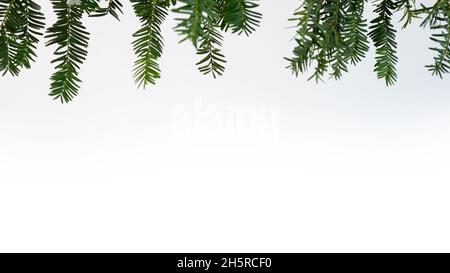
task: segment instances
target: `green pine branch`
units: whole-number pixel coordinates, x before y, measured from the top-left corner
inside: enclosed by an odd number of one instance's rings
[[[324,53],[321,46],[324,36],[323,28],[321,28],[321,13],[323,6],[323,0],[316,1],[312,0],[305,0],[295,12],[294,17],[289,20],[296,23],[297,31],[295,39],[296,45],[293,51],[294,56],[290,58],[286,58],[289,62],[289,67],[296,76],[302,73],[306,73],[313,64],[316,63],[316,72],[312,77],[316,76],[316,80],[319,80],[321,74],[323,74],[326,69],[326,64],[324,61]]]
[[[418,11],[416,7],[416,1],[414,0],[397,0],[396,4],[397,6],[398,11],[403,11],[403,14],[400,20],[402,22],[404,22],[402,28],[405,28],[412,23],[414,19],[420,18],[419,14],[418,16]]]
[[[22,68],[30,68],[33,61],[36,56],[35,49],[41,35],[41,30],[45,25],[44,21],[45,19],[43,15],[40,11],[41,7],[31,0],[0,0],[0,71],[3,75],[7,73],[17,76]]]
[[[81,81],[79,77],[79,73],[80,65],[85,61],[87,54],[87,50],[89,38],[89,34],[83,24],[82,19],[84,11],[81,6],[68,4],[66,0],[51,0],[55,12],[57,16],[57,21],[47,31],[46,39],[48,38],[47,46],[56,45],[57,47],[54,53],[56,58],[51,62],[56,64],[56,71],[51,77],[51,91],[49,95],[63,103],[71,101],[78,93]]]
[[[123,4],[118,0],[108,0],[108,1],[107,5],[103,7],[99,3],[95,2],[93,10],[90,15],[92,17],[99,17],[109,15],[113,16],[115,19],[120,20],[119,15],[119,14],[123,14]]]
[[[180,0],[183,4],[182,6],[173,10],[175,12],[185,17],[177,18],[178,23],[175,29],[183,38],[182,41],[189,40],[192,42],[197,50],[197,54],[201,56],[202,58],[197,64],[201,73],[206,74],[210,74],[215,78],[218,76],[222,75],[225,69],[224,65],[226,61],[224,56],[221,52],[222,40],[222,36],[219,22],[223,19],[221,14],[219,2],[215,0]]]
[[[391,21],[393,13],[396,9],[396,3],[392,0],[378,0],[375,13],[377,13],[377,17],[371,21],[371,23],[369,35],[373,42],[376,49],[376,55],[375,72],[377,73],[377,77],[384,79],[387,85],[393,85],[397,79],[396,66],[398,60],[396,53],[397,44],[395,39],[396,33]]]
[[[202,25],[205,7],[205,1],[209,0],[178,0],[183,5],[172,10],[176,13],[184,17],[176,18],[177,24],[174,29],[182,38],[181,42],[189,40],[197,47],[198,41],[203,33],[203,27]]]
[[[0,0],[0,17],[1,21],[0,26],[0,71],[4,76],[7,72],[14,76],[18,75],[20,71],[20,63],[16,59],[16,58],[20,45],[18,41],[18,27],[23,25],[23,19],[19,12],[19,6],[18,1]]]
[[[141,28],[133,34],[134,39],[133,44],[134,50],[137,57],[134,69],[134,76],[137,84],[144,87],[149,84],[155,84],[157,79],[160,78],[160,68],[157,60],[161,57],[163,49],[163,37],[161,33],[161,25],[167,15],[167,9],[169,5],[169,1],[149,0],[131,0],[135,12],[141,23]]]
[[[244,33],[248,36],[255,31],[259,26],[263,15],[256,10],[259,6],[259,0],[218,0],[217,3],[220,13],[219,22],[221,29],[226,31],[231,28],[232,33],[236,33],[240,34]]]
[[[425,13],[426,16],[421,25],[424,27],[429,26],[434,32],[430,38],[435,44],[435,46],[429,48],[435,53],[434,61],[433,63],[425,66],[432,72],[432,75],[436,75],[443,79],[443,75],[449,73],[450,69],[450,2],[447,0],[439,0],[431,7],[422,6],[418,13]]]
[[[434,52],[433,63],[426,65],[431,74],[442,78],[450,72],[450,4],[448,0],[436,0],[432,3],[413,0],[299,0],[300,6],[289,21],[295,24],[296,32],[292,57],[286,58],[294,75],[312,72],[308,79],[323,80],[326,75],[335,79],[341,78],[349,69],[349,65],[355,65],[365,58],[369,49],[369,37],[375,48],[375,71],[378,78],[384,79],[387,85],[393,85],[397,79],[396,65],[398,61],[397,56],[396,27],[393,22],[396,13],[400,13],[400,27],[404,28],[412,24],[413,20],[422,20],[421,26],[429,28],[433,32],[430,38],[434,45],[429,48]],[[135,81],[140,88],[156,82],[162,76],[159,62],[164,46],[161,26],[170,11],[177,14],[175,30],[181,37],[181,41],[191,41],[200,57],[197,67],[202,74],[210,74],[215,78],[224,73],[226,60],[222,52],[223,33],[229,30],[232,33],[250,35],[259,26],[262,16],[258,11],[259,0],[130,0],[136,16],[140,20],[141,26],[133,35],[132,43],[136,58],[133,73]],[[119,0],[50,0],[57,19],[55,23],[46,30],[47,46],[55,45],[55,71],[51,77],[50,95],[63,103],[73,100],[78,93],[81,85],[80,68],[87,56],[89,34],[84,26],[85,17],[97,17],[110,15],[117,19],[123,12],[123,2]],[[45,19],[36,0],[0,0],[0,73],[17,76],[23,68],[30,68],[37,56],[36,49],[45,24]],[[374,6],[375,18],[368,23],[368,6]]]
[[[210,15],[205,18],[203,33],[200,39],[201,41],[200,45],[197,51],[197,54],[202,56],[202,58],[197,64],[199,67],[199,71],[205,74],[211,74],[215,78],[222,75],[225,69],[224,64],[226,63],[225,58],[220,49],[221,46],[222,36],[218,29],[219,27],[216,18]]]
[[[296,76],[312,69],[313,73],[309,78],[318,81],[329,71],[332,78],[338,79],[342,77],[343,72],[347,72],[349,64],[355,65],[366,57],[369,47],[368,37],[372,40],[376,53],[374,70],[379,78],[384,79],[387,85],[393,85],[397,79],[396,65],[398,61],[396,35],[397,31],[392,22],[395,13],[401,12],[402,29],[411,24],[413,20],[423,17],[422,27],[428,26],[434,32],[430,38],[435,44],[431,49],[435,54],[434,63],[426,66],[433,74],[442,77],[450,71],[449,55],[450,31],[449,15],[450,11],[448,0],[436,0],[434,5],[428,6],[421,4],[421,8],[416,8],[419,4],[414,0],[378,0],[374,1],[356,0],[301,0],[300,8],[296,10],[291,21],[296,22],[297,33],[295,39],[296,44],[293,51],[293,57],[286,58],[289,62],[289,67]],[[365,11],[365,5],[374,5],[375,19],[370,21],[369,32]]]
[[[349,60],[351,64],[355,65],[363,59],[364,59],[369,49],[369,43],[367,37],[367,20],[363,18],[365,0],[353,0],[348,2],[349,3],[345,12],[346,16],[343,29],[343,40],[347,47],[345,54],[345,58]]]
[[[326,1],[323,10],[325,12],[324,19],[324,24],[326,27],[326,43],[331,71],[330,76],[336,79],[342,78],[342,72],[348,72],[348,63],[346,54],[347,50],[347,45],[344,39],[345,14],[348,3],[347,1],[338,0],[334,1]]]
[[[31,67],[31,62],[35,62],[34,58],[38,56],[35,54],[36,46],[39,41],[39,37],[43,35],[42,30],[45,26],[45,17],[41,11],[41,7],[32,0],[23,0],[19,2],[21,8],[21,12],[24,19],[22,27],[20,29],[18,38],[20,41],[20,45],[17,54],[16,59],[18,63],[22,66],[28,69]]]

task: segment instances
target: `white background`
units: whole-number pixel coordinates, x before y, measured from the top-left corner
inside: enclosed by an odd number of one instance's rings
[[[373,53],[340,81],[331,80],[319,84],[291,76],[282,57],[291,55],[293,31],[288,20],[299,1],[276,1],[262,0],[260,9],[264,16],[261,28],[250,38],[226,35],[224,50],[228,60],[226,75],[217,81],[201,75],[195,69],[197,57],[190,43],[178,44],[179,39],[172,30],[175,23],[172,15],[164,25],[166,47],[162,61],[163,77],[157,85],[146,90],[138,90],[130,76],[134,58],[131,46],[131,34],[139,27],[129,3],[125,1],[125,13],[120,23],[108,18],[88,18],[86,23],[91,33],[89,57],[81,72],[83,83],[79,96],[71,104],[63,105],[47,96],[53,48],[45,48],[41,41],[37,63],[18,78],[2,77],[0,86],[0,251],[36,251],[215,252],[242,251],[247,252],[450,251],[450,143],[450,95],[448,75],[443,81],[431,76],[424,66],[432,61],[428,33],[415,25],[399,33],[399,80],[397,86],[386,88],[373,72]],[[42,1],[49,25],[54,21],[49,2]],[[242,110],[253,117],[247,119],[225,118]]]

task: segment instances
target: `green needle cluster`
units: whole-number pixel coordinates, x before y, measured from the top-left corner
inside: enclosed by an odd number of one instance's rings
[[[30,68],[32,62],[36,56],[35,49],[41,35],[46,39],[46,45],[56,47],[52,62],[55,66],[55,71],[51,77],[50,96],[64,103],[72,101],[77,95],[81,87],[80,68],[87,57],[90,34],[84,25],[84,17],[99,17],[110,15],[118,19],[123,12],[122,0],[50,0],[57,19],[55,23],[47,28],[44,36],[45,19],[40,6],[32,0],[0,0],[0,71],[3,75],[8,74],[18,76],[22,68]],[[141,26],[133,35],[132,43],[136,58],[133,74],[138,87],[145,87],[150,84],[155,84],[157,79],[161,77],[161,72],[158,61],[163,52],[164,42],[161,26],[170,11],[178,14],[177,23],[175,30],[182,36],[182,40],[190,40],[199,56],[198,67],[199,71],[205,74],[211,74],[214,78],[223,74],[225,67],[225,58],[221,50],[223,35],[228,30],[233,33],[250,35],[258,26],[262,15],[257,12],[259,0],[130,0],[136,16],[141,21]]]
[[[397,79],[396,65],[398,61],[397,53],[396,30],[393,23],[395,14],[400,12],[403,29],[415,19],[422,20],[421,26],[430,28],[433,33],[431,39],[435,45],[431,49],[436,55],[432,64],[426,66],[432,73],[442,78],[444,74],[449,72],[450,66],[449,44],[450,40],[450,0],[438,0],[430,5],[430,1],[426,1],[429,5],[413,0],[376,0],[372,1],[360,0],[303,0],[291,20],[296,23],[297,33],[295,40],[296,44],[292,57],[288,58],[290,68],[295,75],[312,70],[310,79],[320,80],[328,76],[339,80],[348,69],[348,65],[355,65],[363,59],[369,50],[371,41],[375,49],[375,63],[374,70],[379,78],[384,80],[387,85],[393,85]],[[374,13],[375,18],[369,21],[366,17],[371,16],[370,11]]]
[[[295,47],[291,57],[287,58],[290,68],[295,75],[310,73],[309,79],[321,80],[325,77],[339,79],[349,70],[349,66],[355,65],[365,58],[372,44],[375,49],[375,63],[374,70],[378,78],[383,79],[389,86],[397,81],[397,66],[396,15],[401,18],[400,27],[405,28],[415,20],[420,20],[421,26],[431,30],[432,51],[435,57],[426,67],[432,74],[442,77],[450,71],[450,0],[423,1],[408,0],[299,0],[299,6],[291,20],[296,26]],[[81,84],[80,69],[88,54],[89,33],[84,24],[85,17],[112,16],[118,20],[123,12],[122,0],[50,0],[57,19],[55,23],[45,29],[45,19],[37,0],[0,0],[0,74],[18,76],[21,70],[30,68],[36,57],[36,46],[42,36],[46,39],[46,45],[54,47],[54,60],[55,71],[51,77],[50,96],[64,103],[72,101],[78,94]],[[161,26],[170,11],[176,14],[176,25],[174,29],[181,37],[181,41],[190,40],[198,56],[197,69],[204,74],[210,74],[215,78],[224,74],[226,61],[222,49],[223,34],[228,31],[232,33],[250,35],[259,26],[262,16],[258,11],[259,0],[130,0],[135,14],[141,23],[139,29],[134,32],[132,43],[136,58],[133,73],[137,85],[142,88],[154,84],[161,76],[159,60],[163,53],[164,40]]]

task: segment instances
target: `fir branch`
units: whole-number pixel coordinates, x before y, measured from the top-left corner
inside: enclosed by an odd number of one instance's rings
[[[412,23],[413,19],[419,18],[419,16],[416,7],[416,1],[414,0],[398,0],[396,4],[398,11],[403,11],[403,14],[400,20],[401,22],[403,21],[404,23],[402,27],[403,28],[405,28]]]
[[[214,0],[180,0],[184,5],[172,11],[185,16],[177,19],[178,23],[175,29],[180,35],[184,36],[182,41],[189,39],[194,45],[197,50],[197,54],[202,56],[202,58],[197,64],[199,67],[199,71],[205,74],[210,74],[215,78],[218,76],[222,75],[225,69],[224,65],[226,61],[224,56],[221,52],[220,48],[222,44],[222,35],[220,32],[220,28],[219,23],[221,19],[219,3]]]
[[[308,79],[322,80],[326,74],[338,80],[347,71],[349,65],[355,65],[365,57],[369,49],[368,37],[372,40],[376,49],[375,65],[374,69],[378,77],[384,79],[387,85],[393,85],[397,78],[396,65],[398,61],[397,56],[396,30],[392,22],[395,13],[401,13],[402,28],[410,25],[415,18],[423,17],[421,26],[430,28],[432,32],[431,39],[434,45],[430,48],[435,54],[432,64],[426,66],[432,74],[441,77],[450,72],[450,2],[446,0],[435,0],[433,5],[417,4],[415,0],[377,0],[373,1],[357,0],[299,0],[301,4],[290,21],[296,23],[295,45],[292,58],[286,58],[289,62],[289,67],[295,75],[312,70],[312,74]],[[229,30],[233,33],[250,35],[259,25],[262,17],[257,10],[260,0],[131,0],[136,15],[141,22],[141,26],[133,35],[133,48],[137,58],[133,71],[138,87],[154,84],[161,74],[158,62],[164,46],[161,25],[168,14],[170,7],[178,16],[175,31],[182,37],[181,41],[190,40],[201,58],[197,64],[200,72],[211,75],[215,78],[223,74],[226,62],[221,50],[223,33]],[[51,90],[50,95],[62,102],[70,102],[78,93],[81,81],[79,77],[80,66],[86,60],[89,34],[83,24],[83,14],[93,17],[110,15],[118,19],[123,10],[122,0],[107,0],[104,5],[101,0],[50,0],[57,18],[56,22],[46,30],[47,46],[56,45],[55,58],[52,62],[56,64],[55,71],[51,78]],[[29,68],[36,57],[36,47],[44,27],[44,16],[35,0],[0,0],[0,73],[17,76],[22,68]],[[375,5],[376,18],[368,24],[365,15],[365,5]]]
[[[395,66],[398,60],[396,53],[397,44],[395,40],[396,31],[393,26],[391,17],[396,9],[396,3],[392,0],[377,0],[377,3],[375,11],[377,13],[377,17],[371,21],[369,36],[373,41],[376,48],[376,57],[375,72],[377,73],[377,77],[384,79],[387,86],[394,84],[397,78],[397,75]]]
[[[108,0],[108,4],[104,7],[101,7],[98,3],[95,7],[93,11],[89,16],[94,17],[99,17],[109,15],[113,16],[115,19],[120,20],[119,15],[119,14],[123,14],[123,6],[120,0]]]
[[[199,71],[205,74],[211,74],[215,78],[222,75],[225,69],[224,63],[226,63],[225,58],[221,51],[219,47],[221,46],[222,36],[218,30],[218,26],[214,17],[210,16],[205,18],[203,34],[201,38],[201,42],[197,54],[198,54],[203,56],[202,60],[197,63],[199,67]]]
[[[363,59],[366,55],[369,49],[369,43],[367,37],[367,20],[363,18],[365,0],[350,0],[345,13],[347,14],[344,25],[343,36],[344,42],[347,46],[347,50],[345,54],[347,59],[349,59],[351,64],[355,65]]]
[[[33,62],[35,57],[37,56],[35,52],[37,43],[39,42],[39,36],[44,35],[41,31],[45,26],[45,18],[42,12],[40,11],[41,7],[32,0],[21,0],[19,2],[21,6],[21,12],[24,18],[23,24],[20,30],[20,33],[18,37],[20,41],[20,45],[17,53],[16,60],[22,66],[28,69],[31,67],[31,62]]]
[[[133,44],[134,50],[137,57],[134,69],[134,74],[135,80],[139,87],[143,85],[144,89],[147,84],[155,84],[156,79],[160,78],[160,68],[157,60],[161,57],[163,48],[163,38],[161,32],[161,25],[167,15],[168,1],[148,0],[132,0],[134,10],[141,22],[141,28],[133,34],[134,39]]]
[[[55,12],[57,16],[57,20],[52,27],[47,30],[46,38],[48,38],[47,46],[58,45],[54,53],[56,57],[51,63],[56,63],[56,71],[51,78],[51,91],[49,95],[55,99],[59,99],[62,103],[71,101],[78,93],[80,86],[79,70],[81,64],[86,60],[89,35],[81,20],[84,12],[81,6],[68,4],[66,0],[51,0]]]
[[[262,14],[256,11],[259,6],[259,0],[218,0],[217,3],[220,13],[219,23],[221,27],[221,29],[226,31],[231,28],[232,33],[236,33],[240,34],[244,33],[248,36],[255,31],[257,27],[259,27],[262,16]]]
[[[187,40],[193,41],[192,42],[196,48],[198,41],[202,34],[203,28],[202,23],[203,19],[204,3],[205,0],[179,0],[183,5],[180,7],[173,9],[173,13],[174,12],[185,17],[175,18],[178,23],[175,27],[175,31],[183,38],[180,42]]]
[[[321,40],[323,40],[324,33],[321,27],[321,12],[323,4],[323,0],[316,1],[312,0],[305,0],[297,10],[295,11],[294,16],[290,21],[296,22],[297,28],[297,34],[295,39],[296,43],[296,47],[294,49],[292,58],[286,58],[290,63],[289,67],[296,76],[307,71],[315,60],[317,62],[317,68],[315,74],[317,76],[322,74],[320,71],[326,70],[326,65],[324,62],[324,52],[321,52]],[[316,80],[320,78],[316,76]]]
[[[337,79],[341,78],[343,72],[348,72],[347,65],[347,57],[346,59],[347,45],[344,39],[345,13],[348,2],[340,0],[335,0],[333,1],[326,1],[326,5],[324,7],[324,11],[326,15],[324,19],[324,23],[326,27],[327,33],[326,37],[327,37],[326,43],[329,48],[328,52],[329,56],[329,61],[331,69],[331,77]]]
[[[18,0],[0,0],[0,16],[1,20],[0,25],[0,71],[4,76],[7,72],[13,76],[17,76],[20,71],[21,63],[19,59],[17,59],[18,54],[21,47],[20,32],[25,22],[23,15],[22,17],[20,4]]]
[[[443,79],[443,74],[449,73],[450,69],[450,2],[447,0],[439,0],[431,7],[422,6],[422,8],[419,12],[427,14],[421,25],[424,27],[429,26],[436,33],[433,33],[430,39],[437,45],[434,46],[429,49],[436,53],[434,59],[434,63],[426,66],[432,73],[432,75],[436,75]]]

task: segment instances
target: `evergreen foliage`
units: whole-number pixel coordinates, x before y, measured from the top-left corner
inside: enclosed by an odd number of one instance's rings
[[[398,61],[395,23],[400,19],[400,27],[405,28],[415,20],[419,20],[422,27],[431,29],[432,33],[431,40],[434,45],[430,49],[434,54],[433,61],[425,67],[433,74],[443,78],[450,70],[450,0],[421,1],[410,0],[300,0],[300,7],[295,11],[292,20],[296,26],[295,46],[292,57],[286,58],[289,62],[289,67],[296,76],[311,71],[309,79],[322,80],[327,76],[338,80],[349,70],[349,66],[355,65],[365,58],[372,42],[376,54],[374,72],[390,86],[397,81],[396,65]],[[139,87],[155,84],[161,76],[159,60],[163,53],[164,41],[161,27],[169,12],[174,12],[177,16],[175,30],[181,37],[181,42],[188,40],[192,43],[199,57],[197,65],[200,73],[209,74],[216,78],[224,73],[226,61],[221,49],[224,32],[251,35],[259,25],[262,17],[258,10],[260,0],[130,0],[135,14],[140,21],[140,26],[132,36],[132,43],[136,58],[133,73],[136,82]],[[80,90],[81,82],[79,71],[88,54],[89,33],[84,24],[85,17],[111,16],[119,20],[123,10],[123,0],[50,0],[57,19],[53,25],[47,27],[45,32],[46,46],[54,46],[54,59],[55,71],[51,77],[50,96],[64,103],[73,100]],[[36,57],[36,46],[44,33],[45,19],[37,0],[0,0],[0,74],[17,76],[22,69],[30,68]]]
[[[444,74],[449,72],[450,66],[449,44],[450,40],[450,0],[437,0],[431,7],[414,0],[375,0],[371,1],[361,0],[303,0],[291,20],[296,23],[297,33],[295,39],[296,45],[293,51],[293,56],[287,59],[289,63],[289,67],[295,75],[313,70],[310,79],[320,80],[327,75],[338,80],[348,70],[348,64],[355,65],[365,57],[369,49],[369,37],[374,46],[376,55],[374,70],[379,78],[384,79],[387,86],[395,83],[397,79],[396,65],[398,61],[397,53],[396,30],[393,23],[398,19],[394,17],[399,11],[403,29],[417,19],[422,20],[421,26],[429,28],[435,32],[430,39],[436,44],[430,49],[435,52],[434,62],[426,66],[432,73],[442,78]],[[369,22],[366,18],[368,12],[367,8],[372,8],[375,15],[374,19]]]
[[[57,16],[57,20],[54,25],[48,28],[46,38],[48,38],[47,46],[55,44],[58,46],[54,53],[56,58],[51,63],[56,63],[55,72],[51,77],[51,90],[50,95],[64,103],[70,101],[78,94],[79,84],[81,81],[78,75],[78,71],[81,65],[86,58],[89,34],[82,23],[83,9],[81,5],[72,5],[65,1],[52,0],[54,10]]]
[[[36,4],[33,0],[0,0],[0,72],[4,74],[9,73],[14,76],[17,76],[22,68],[30,68],[32,62],[36,56],[35,52],[36,46],[42,33],[41,31],[45,25],[45,20],[44,16],[40,11],[40,6]]]
[[[134,70],[134,76],[138,85],[144,87],[148,84],[155,84],[156,79],[160,78],[160,70],[158,60],[162,54],[163,44],[163,38],[161,32],[161,25],[167,15],[168,1],[151,0],[147,1],[131,0],[136,14],[139,18],[142,24],[141,28],[133,35],[135,39],[133,42],[134,50],[137,57]]]
[[[175,29],[185,40],[191,40],[200,58],[197,64],[202,74],[211,74],[214,78],[223,74],[225,67],[225,58],[221,51],[223,33],[230,29],[232,33],[250,35],[259,24],[262,15],[256,11],[259,5],[257,0],[130,0],[136,16],[141,22],[140,28],[134,32],[132,44],[136,57],[133,73],[136,82],[139,87],[145,87],[150,84],[155,84],[157,79],[161,77],[160,67],[158,62],[163,52],[164,41],[161,26],[168,14],[171,10],[179,15],[178,23]],[[110,15],[119,20],[123,9],[122,0],[50,0],[57,19],[55,23],[46,30],[46,46],[55,46],[54,57],[55,71],[51,77],[50,96],[64,103],[70,102],[78,94],[81,84],[80,69],[88,54],[89,33],[84,24],[84,17],[99,17]],[[8,73],[14,76],[18,76],[22,68],[30,68],[36,56],[35,52],[36,46],[43,31],[45,18],[40,11],[41,7],[34,0],[0,0],[0,72],[4,74]]]
[[[434,32],[432,35],[431,40],[435,43],[434,47],[430,48],[436,55],[432,64],[427,65],[427,68],[431,71],[433,75],[437,75],[442,78],[444,73],[449,73],[450,67],[450,2],[447,0],[438,0],[433,6],[429,7],[422,6],[419,12],[425,14],[426,16],[421,25],[425,27],[429,26]]]

